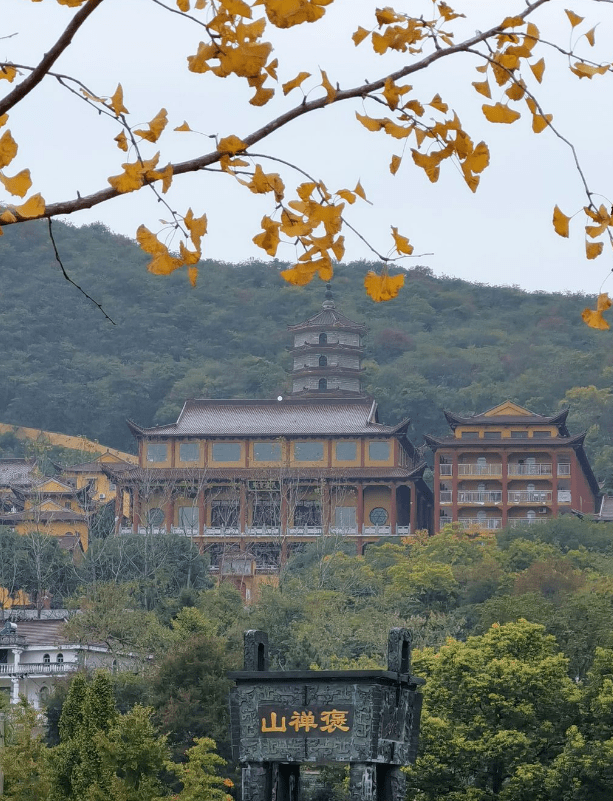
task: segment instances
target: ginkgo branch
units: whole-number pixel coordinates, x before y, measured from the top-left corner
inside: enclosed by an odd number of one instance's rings
[[[36,68],[19,84],[0,101],[0,117],[7,112],[25,97],[42,81],[58,58],[71,44],[74,36],[87,19],[104,0],[89,0],[74,16],[56,43],[43,58]]]

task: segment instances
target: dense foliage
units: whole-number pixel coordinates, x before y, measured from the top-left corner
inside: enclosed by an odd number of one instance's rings
[[[135,243],[96,224],[80,228],[56,224],[56,236],[67,270],[106,310],[117,324],[113,326],[61,277],[44,223],[7,229],[0,254],[4,288],[0,300],[0,336],[4,344],[0,362],[5,379],[0,390],[0,421],[95,438],[104,444],[130,450],[135,446],[124,422],[129,417],[144,425],[173,421],[188,397],[274,397],[288,390],[287,325],[304,320],[321,308],[323,286],[290,287],[278,278],[282,263],[206,264],[206,280],[191,290],[180,276],[158,277],[145,272],[145,257]],[[385,304],[374,304],[363,296],[362,285],[368,263],[338,266],[333,289],[342,312],[369,325],[366,353],[366,389],[378,399],[384,421],[412,417],[411,437],[420,445],[423,432],[443,433],[446,429],[442,408],[464,413],[483,411],[508,397],[539,413],[552,414],[562,405],[571,404],[570,425],[573,431],[588,430],[587,445],[600,479],[612,474],[613,396],[610,389],[613,372],[613,356],[609,334],[588,330],[579,317],[588,300],[580,295],[528,293],[516,288],[479,285],[452,278],[436,278],[425,268],[410,269],[402,296]]]

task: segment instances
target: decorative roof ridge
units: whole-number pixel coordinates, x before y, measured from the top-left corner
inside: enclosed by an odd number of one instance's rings
[[[487,412],[466,416],[445,410],[442,411],[450,427],[454,430],[459,425],[474,425],[478,424],[493,425],[497,425],[496,420],[513,418],[517,420],[518,426],[522,423],[520,415],[502,415],[487,417]],[[555,425],[561,428],[565,428],[566,420],[571,408],[567,407],[556,414],[551,416],[547,416],[531,412],[526,417],[526,425],[533,425],[546,424]],[[538,418],[539,422],[530,421],[531,418]]]

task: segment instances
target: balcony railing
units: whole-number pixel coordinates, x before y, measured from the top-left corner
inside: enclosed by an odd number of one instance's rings
[[[444,504],[453,502],[452,501],[452,491],[448,490],[442,490],[444,491],[440,491],[440,503]]]
[[[71,671],[77,670],[80,665],[76,662],[65,662],[63,663],[29,663],[7,664],[0,664],[0,675],[51,675],[62,674]]]
[[[440,463],[439,466],[439,474],[442,476],[453,476],[453,464],[444,464]]]
[[[310,537],[322,535],[324,531],[322,525],[316,526],[307,526],[289,527],[284,531],[277,527],[246,527],[243,532],[239,528],[211,527],[204,527],[202,536],[211,537],[233,537],[244,536],[251,537],[280,538],[286,536],[306,536]],[[348,536],[392,536],[392,529],[389,525],[378,526],[364,525],[360,533],[357,526],[331,526],[329,530],[332,534]],[[200,536],[197,529],[178,527],[173,527],[171,533],[188,536]],[[410,526],[395,525],[395,536],[410,536]],[[120,527],[120,535],[131,535],[134,530],[130,527]],[[139,527],[138,534],[143,535],[153,530],[143,527]],[[165,534],[167,529],[153,529],[154,534]]]
[[[571,467],[570,463],[558,463],[557,468],[557,476],[570,476],[571,472]]]
[[[508,519],[508,524],[510,527],[514,527],[530,525],[546,521],[548,517],[544,515],[536,517],[516,517]]]
[[[572,499],[571,490],[558,490],[557,497],[559,503],[571,503]]]
[[[498,504],[502,503],[502,491],[458,491],[458,503],[476,503],[480,504],[489,503]]]
[[[530,476],[543,475],[552,476],[552,463],[532,463],[526,464],[510,463],[508,466],[508,476],[520,476],[528,475]]]
[[[461,477],[462,475],[477,476],[483,476],[487,475],[492,476],[502,476],[502,463],[482,464],[465,463],[463,464],[458,464],[458,473]]]
[[[535,490],[533,491],[512,491],[508,492],[508,503],[525,503],[546,504],[550,504],[552,500],[552,491],[545,491]]]
[[[0,635],[0,647],[5,648],[21,648],[25,647],[26,639],[23,635],[19,635],[15,633],[10,633],[12,634]]]
[[[477,528],[488,530],[500,529],[502,526],[502,522],[501,518],[495,518],[491,517],[489,518],[463,518],[458,520],[458,521],[462,528],[479,527]]]

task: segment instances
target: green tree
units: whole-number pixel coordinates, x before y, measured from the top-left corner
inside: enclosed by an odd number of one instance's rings
[[[219,770],[225,766],[226,762],[215,751],[215,742],[209,738],[195,738],[193,746],[186,750],[187,763],[169,763],[168,767],[178,778],[182,784],[182,789],[177,797],[178,801],[232,801],[232,797],[228,791],[233,785],[231,780],[222,778],[218,774]]]
[[[4,789],[3,800],[8,801],[47,801],[51,785],[49,752],[44,743],[37,712],[24,701],[5,711],[5,747],[0,749],[0,768],[4,774]]]
[[[427,801],[483,801],[494,798],[517,801],[511,789],[526,765],[545,766],[560,753],[564,733],[576,714],[578,690],[567,676],[567,660],[558,652],[554,637],[546,634],[543,626],[522,620],[502,626],[495,625],[482,636],[469,638],[465,643],[451,640],[437,652],[429,648],[414,654],[414,673],[426,677],[425,700],[419,758],[409,772],[409,798]]]

